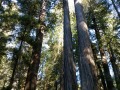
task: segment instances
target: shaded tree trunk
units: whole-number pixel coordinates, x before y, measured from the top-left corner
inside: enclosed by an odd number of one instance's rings
[[[63,4],[64,16],[64,70],[63,68],[64,74],[64,90],[77,90],[77,86],[76,73],[75,65],[73,59],[72,44],[72,35],[70,25],[70,18],[69,13],[68,0],[63,0]]]
[[[102,69],[101,64],[98,60],[97,55],[97,49],[96,48],[92,48],[93,52],[93,55],[96,62],[95,62],[99,71],[100,78],[102,83],[103,89],[103,90],[107,90],[107,87],[105,81],[104,75]]]
[[[87,25],[86,25],[83,13],[83,8],[80,2],[80,0],[74,0],[75,8],[76,17],[77,25],[78,40],[79,48],[79,58],[78,62],[79,66],[81,84],[81,90],[97,90],[97,73],[95,65],[92,51],[91,46],[90,40],[89,37]]]
[[[42,45],[43,38],[43,34],[40,29],[39,31],[38,29],[36,40],[34,44],[33,49],[31,61],[28,71],[27,76],[25,87],[25,90],[35,90],[36,89],[37,75],[39,67],[40,61],[40,57]]]
[[[98,29],[97,28],[96,18],[94,16],[93,20],[94,26],[96,37],[98,41],[98,48],[100,52],[102,63],[105,77],[106,81],[107,87],[108,90],[114,90],[115,88],[113,84],[113,82],[112,78],[110,74],[109,67],[107,61],[107,60],[104,49],[103,48],[102,43],[100,39],[100,34]],[[105,88],[106,88],[106,87],[105,86]]]
[[[117,89],[120,90],[120,74],[119,69],[116,63],[116,59],[114,55],[114,53],[112,49],[111,45],[109,45],[110,50],[109,55],[110,53],[110,59],[114,73],[115,79],[117,85]]]
[[[37,76],[38,71],[40,62],[41,51],[43,39],[43,33],[45,29],[45,24],[44,23],[46,11],[46,5],[47,1],[45,0],[43,0],[42,3],[41,9],[39,17],[40,21],[40,27],[36,32],[36,38],[34,43],[33,48],[32,56],[30,66],[29,65],[26,81],[25,86],[25,90],[36,90]]]
[[[109,67],[108,65],[106,56],[104,51],[101,47],[100,51],[102,62],[104,73],[105,77],[108,90],[115,90],[115,87],[114,87],[112,78],[110,74]]]
[[[24,40],[23,40],[25,37],[26,28],[25,27],[25,31],[24,31],[22,36],[21,39],[20,45],[18,50],[16,51],[18,52],[14,51],[13,50],[14,54],[13,55],[14,63],[12,75],[10,79],[10,82],[8,88],[7,86],[7,90],[11,90],[12,88],[13,82],[14,84],[14,79],[16,72],[16,71],[18,64],[19,57],[21,56],[21,51]]]
[[[55,86],[55,90],[58,90],[58,83],[59,82],[55,81],[55,85],[53,86]]]
[[[12,76],[10,80],[9,89],[10,90],[12,89],[12,86],[14,81],[14,77],[16,73],[16,69],[17,69],[19,57],[21,50],[23,41],[22,40],[19,48],[18,53],[16,56],[18,57],[15,57],[15,60],[13,69]]]

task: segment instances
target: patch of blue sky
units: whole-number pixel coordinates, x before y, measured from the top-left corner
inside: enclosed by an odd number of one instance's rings
[[[12,1],[16,3],[17,3],[17,0],[10,0]]]
[[[96,43],[97,41],[95,34],[95,30],[93,29],[89,29],[89,36],[92,43]]]
[[[108,52],[106,51],[105,50],[106,59],[107,57],[107,62],[109,67],[110,73],[111,76],[114,77],[114,74],[111,62],[110,61],[110,56]]]
[[[117,17],[117,14],[116,9],[115,11],[113,4],[112,6],[112,1],[111,0],[107,0],[107,1],[110,5],[109,9],[113,12],[111,12],[113,16],[113,17]],[[120,11],[120,7],[119,9],[120,6],[117,6],[119,13]],[[115,1],[116,1],[117,0],[115,0]]]

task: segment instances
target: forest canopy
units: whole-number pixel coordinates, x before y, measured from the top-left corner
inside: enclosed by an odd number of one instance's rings
[[[0,0],[0,90],[120,90],[120,0]]]

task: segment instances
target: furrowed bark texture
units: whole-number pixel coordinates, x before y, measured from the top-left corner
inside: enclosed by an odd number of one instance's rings
[[[72,44],[72,37],[70,25],[70,20],[69,11],[68,4],[68,0],[63,0],[63,4],[64,16],[64,90],[77,90],[77,86],[76,73],[75,65],[73,59]]]
[[[79,50],[79,62],[78,60],[79,66],[80,75],[81,79],[80,78],[81,82],[81,89],[84,90],[97,90],[97,80],[96,69],[93,57],[93,53],[92,52],[90,40],[89,38],[87,25],[86,25],[83,13],[83,8],[80,2],[80,0],[74,0],[75,8],[76,17],[77,25],[78,38]]]

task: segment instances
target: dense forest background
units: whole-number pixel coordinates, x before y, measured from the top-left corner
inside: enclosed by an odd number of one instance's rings
[[[0,90],[120,90],[120,0],[0,0]]]

